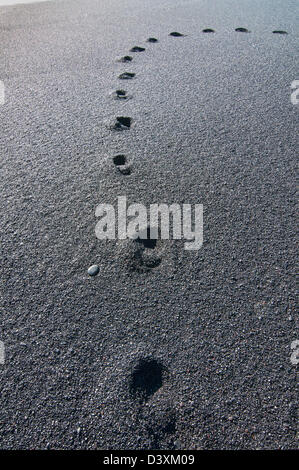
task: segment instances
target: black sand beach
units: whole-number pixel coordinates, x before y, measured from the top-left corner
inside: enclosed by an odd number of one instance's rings
[[[295,311],[295,175],[298,150],[298,106],[291,104],[291,83],[298,78],[298,2],[290,0],[273,1],[241,0],[150,0],[73,0],[0,7],[0,79],[5,83],[6,101],[0,110],[1,202],[1,287],[0,340],[5,344],[5,363],[0,366],[0,449],[297,449],[298,397],[296,366],[290,361],[292,341],[299,339]],[[159,240],[150,253],[156,261],[148,265],[136,257],[136,241],[99,241],[95,235],[95,209],[99,203],[116,204],[117,196],[127,196],[128,203],[204,204],[204,242],[200,251],[184,251],[184,241]],[[130,125],[112,129],[117,117],[131,117]],[[124,155],[127,171],[120,171],[115,155]],[[100,272],[92,278],[86,270],[95,263]],[[130,51],[137,45],[145,51]],[[119,78],[125,72],[135,76]],[[272,34],[276,29],[288,34]],[[117,97],[116,90],[126,91]]]

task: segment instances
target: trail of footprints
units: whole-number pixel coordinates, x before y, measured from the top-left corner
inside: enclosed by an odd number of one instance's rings
[[[167,371],[163,364],[154,358],[145,357],[140,359],[129,378],[129,392],[131,396],[137,403],[141,411],[143,405],[154,396],[163,385],[167,375]],[[149,236],[153,233],[148,226],[143,233],[139,233],[134,241],[130,241],[131,245],[127,252],[129,254],[128,265],[129,269],[138,272],[145,272],[151,270],[160,265],[161,258],[157,249],[160,243],[158,229],[154,239]],[[147,428],[147,432],[151,439],[153,448],[159,448],[160,443],[165,437],[174,435],[176,431],[176,420],[174,411],[170,410],[159,420],[154,419],[154,423],[149,421]],[[132,169],[130,162],[125,154],[118,154],[112,157],[113,164],[120,174],[126,176],[131,175]],[[111,129],[117,131],[130,130],[133,120],[131,117],[121,116],[117,116]],[[112,95],[114,99],[124,101],[132,97],[123,89],[117,89]],[[118,78],[121,80],[130,80],[135,78],[135,73],[126,71],[120,74]],[[89,268],[88,273],[91,276],[96,276],[99,272],[98,265],[94,265]],[[126,55],[118,60],[122,63],[131,63],[134,58],[130,55]],[[129,52],[133,53],[145,52],[145,47],[133,46]],[[187,35],[174,31],[168,35],[177,38],[185,37]],[[234,32],[243,33],[250,33],[249,30],[243,27],[237,27]],[[284,35],[289,33],[282,30],[275,30],[271,33]],[[215,33],[215,29],[207,28],[202,30],[203,33]],[[151,37],[147,39],[147,43],[157,43],[158,39]]]
[[[161,261],[161,257],[159,254],[159,243],[157,238],[156,243],[149,243],[137,234],[136,240],[131,243],[131,248],[128,252],[130,258],[128,265],[130,269],[139,272],[145,272],[153,269],[160,265]],[[113,157],[112,161],[119,173],[124,176],[129,176],[132,172],[132,167],[129,161],[125,155],[120,154]],[[133,119],[128,116],[117,116],[114,121],[110,126],[111,130],[116,131],[129,131],[133,124]],[[111,93],[112,98],[121,102],[131,99],[132,97],[125,89],[120,88]],[[119,80],[126,82],[135,78],[136,74],[131,71],[124,71],[118,76]],[[146,51],[145,47],[135,45],[130,49],[130,53],[135,55]],[[133,61],[133,55],[125,55],[117,61],[124,64],[131,64]],[[182,38],[187,36],[177,31],[169,32],[169,36],[176,38]],[[250,33],[249,29],[242,27],[237,27],[234,32],[241,33]],[[204,28],[201,33],[212,34],[216,32],[213,28]],[[155,44],[159,42],[157,38],[150,37],[145,41],[150,44]],[[95,276],[99,273],[97,269],[89,269],[87,273],[91,276]],[[273,34],[285,35],[289,33],[283,30],[272,30]]]
[[[157,243],[146,243],[148,240],[141,240],[138,236],[136,241],[132,243],[131,249],[128,254],[130,259],[128,263],[130,269],[140,272],[153,269],[160,265],[161,261],[157,248]],[[128,176],[132,174],[132,168],[125,155],[117,155],[113,157],[113,162],[118,171],[123,175]],[[112,126],[111,125],[112,130],[119,131],[131,130],[133,122],[132,118],[125,116],[117,116]],[[117,89],[112,95],[115,100],[124,101],[132,97],[123,89]],[[119,80],[131,80],[135,78],[136,74],[130,71],[125,71],[118,76]],[[146,51],[145,47],[135,45],[130,50],[130,54],[137,54]],[[117,61],[122,63],[129,64],[133,61],[133,55],[125,55]],[[175,38],[182,38],[187,35],[174,31],[168,35]],[[241,33],[250,33],[249,29],[242,27],[237,27],[234,32]],[[158,39],[154,37],[149,37],[146,42],[152,44],[159,43]],[[211,28],[204,28],[201,33],[215,33],[215,30]],[[274,30],[273,34],[287,34],[287,32],[282,30]]]

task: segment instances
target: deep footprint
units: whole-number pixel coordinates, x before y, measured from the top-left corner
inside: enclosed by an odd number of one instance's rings
[[[162,387],[163,383],[163,377],[165,369],[162,364],[158,361],[154,359],[150,358],[141,359],[132,373],[130,380],[130,391],[134,398],[145,401],[151,396],[158,390]]]
[[[273,33],[276,34],[289,34],[285,31],[283,30],[274,30]]]
[[[175,37],[182,37],[185,35],[178,32],[172,32],[168,35]]]
[[[141,52],[145,51],[145,48],[137,46],[133,46],[135,47],[131,48],[130,52]]]
[[[205,33],[214,33],[215,31],[214,30],[210,28],[205,28],[207,29],[203,29],[202,32]]]
[[[120,116],[116,118],[116,121],[113,127],[113,129],[117,130],[130,129],[132,123],[132,119],[133,118]]]
[[[127,159],[125,155],[121,154],[120,154],[113,157],[113,162],[114,164],[117,168],[120,173],[124,175],[130,175],[131,173],[131,169],[129,165],[127,165]]]
[[[136,242],[141,244],[145,247],[143,248],[148,248],[152,249],[156,248],[157,244],[157,240],[158,236],[157,231],[156,229],[153,230],[154,236],[154,238],[151,238],[151,232],[150,227],[148,227],[144,230],[139,232],[139,235],[137,239],[136,238]]]
[[[126,156],[122,154],[119,154],[113,157],[113,161],[114,165],[118,166],[125,165],[127,162]]]
[[[152,38],[148,38],[147,41],[147,42],[151,43],[155,43],[158,42],[158,39],[151,37]]]
[[[238,32],[249,33],[249,29],[248,31],[246,28],[238,27],[240,28],[236,28],[235,31]]]
[[[135,73],[125,72],[119,75],[119,79],[127,80],[129,79],[133,79],[135,77]]]
[[[130,56],[127,55],[119,59],[119,62],[125,63],[130,62],[134,59]]]

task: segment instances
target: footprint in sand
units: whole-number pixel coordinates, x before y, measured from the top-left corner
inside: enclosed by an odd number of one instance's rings
[[[131,170],[130,166],[125,166],[121,167],[118,167],[119,172],[124,175],[128,176],[131,175]]]
[[[128,95],[126,91],[122,89],[119,89],[111,93],[112,98],[116,100],[127,100],[132,98],[132,95]]]
[[[133,46],[135,47],[131,48],[130,52],[141,52],[145,51],[145,48],[137,46]]]
[[[122,57],[118,60],[118,61],[122,63],[127,63],[132,61],[134,59],[131,56],[127,55]]]
[[[147,39],[147,42],[152,43],[157,43],[158,41],[159,40],[153,37],[151,37]]]
[[[178,447],[178,442],[174,443],[172,441],[171,436],[175,435],[177,429],[177,423],[176,414],[175,410],[168,406],[164,411],[162,406],[155,410],[149,412],[145,415],[146,419],[146,429],[151,441],[151,449],[162,449],[161,444],[166,443],[168,449],[174,449]],[[171,441],[168,441],[170,437]]]
[[[245,28],[241,27],[239,27],[235,29],[236,32],[249,33],[249,30]]]
[[[153,358],[141,358],[132,373],[130,379],[129,387],[131,395],[136,399],[140,401],[146,401],[163,386],[166,370],[162,363],[157,360]]]
[[[284,35],[288,34],[286,31],[282,30],[274,30],[273,33],[276,34],[280,34]]]
[[[178,32],[172,32],[168,35],[175,37],[184,37],[185,35]]]
[[[125,72],[119,75],[119,79],[127,80],[132,79],[135,77],[135,73]]]
[[[152,231],[154,235],[151,236],[151,231],[149,226],[143,230],[139,230],[138,234],[135,234],[135,238],[130,240],[128,249],[129,251],[129,255],[127,259],[127,264],[130,271],[141,272],[148,272],[153,269],[157,267],[162,263],[160,247],[161,249],[161,242],[158,238],[158,230],[154,228]]]
[[[113,157],[113,161],[114,165],[119,166],[125,165],[127,163],[127,159],[125,155],[121,154],[119,154]]]
[[[140,244],[145,248],[156,249],[158,237],[157,230],[153,229],[152,232],[154,233],[154,237],[152,236],[150,227],[145,228],[147,229],[142,230],[138,233],[138,237],[136,238],[136,242]]]
[[[132,124],[132,118],[128,117],[120,116],[115,118],[117,119],[116,120],[112,127],[115,130],[121,130],[130,129]]]
[[[120,173],[124,175],[130,175],[131,173],[131,168],[127,161],[127,160],[126,156],[122,154],[119,154],[113,157],[113,162],[114,164],[117,168]]]
[[[210,28],[205,28],[207,29],[203,29],[202,32],[205,33],[213,33],[216,31]]]

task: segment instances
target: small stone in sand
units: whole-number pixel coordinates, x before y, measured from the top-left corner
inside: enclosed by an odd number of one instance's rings
[[[96,276],[99,272],[99,266],[97,265],[92,265],[92,266],[88,268],[88,274],[91,276]]]

